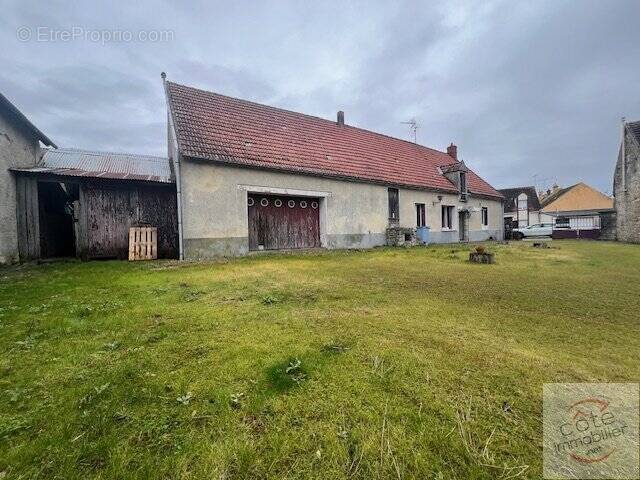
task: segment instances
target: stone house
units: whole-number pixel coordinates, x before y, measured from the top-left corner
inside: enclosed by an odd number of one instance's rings
[[[624,242],[640,243],[640,121],[627,122],[623,119],[621,131],[621,142],[614,174],[614,192],[616,215],[617,239]]]
[[[35,166],[40,158],[42,145],[56,147],[54,143],[21,113],[4,95],[0,94],[0,263],[10,263],[18,260],[18,223],[16,205],[17,195],[15,178],[9,169]]]
[[[256,250],[320,247],[329,248],[367,248],[386,244],[388,228],[430,227],[430,242],[461,242],[503,238],[503,207],[501,194],[458,159],[457,148],[453,143],[445,152],[347,125],[341,111],[333,121],[259,104],[165,81],[169,124],[168,149],[176,179],[180,257],[191,259],[244,254]]]

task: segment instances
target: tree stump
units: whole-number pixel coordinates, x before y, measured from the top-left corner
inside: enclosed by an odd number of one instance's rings
[[[469,262],[473,263],[490,264],[495,263],[495,255],[492,253],[482,252],[484,253],[472,252],[469,255]]]

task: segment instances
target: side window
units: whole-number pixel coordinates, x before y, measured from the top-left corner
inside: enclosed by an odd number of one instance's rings
[[[388,193],[389,215],[389,219],[397,221],[399,220],[399,192],[397,188],[388,188]]]
[[[453,211],[454,207],[452,206],[442,206],[442,228],[445,229],[450,229],[450,231],[453,227]]]
[[[417,203],[416,206],[416,223],[417,227],[422,227],[426,226],[426,213],[425,204]]]
[[[489,222],[488,221],[488,207],[482,207],[481,211],[482,221],[482,226],[488,226]]]

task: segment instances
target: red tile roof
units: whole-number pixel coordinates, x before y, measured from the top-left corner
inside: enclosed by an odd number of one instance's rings
[[[439,168],[457,162],[448,154],[406,141],[347,125],[338,125],[333,121],[263,105],[173,83],[166,82],[169,105],[174,119],[180,152],[184,156],[254,167],[289,171],[398,186],[447,192],[457,192],[456,187],[440,173]],[[470,170],[467,183],[471,193],[496,197],[501,197],[500,193]]]

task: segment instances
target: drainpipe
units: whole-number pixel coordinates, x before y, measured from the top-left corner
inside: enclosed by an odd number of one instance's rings
[[[181,155],[178,153],[175,161],[176,183],[177,207],[178,223],[179,245],[179,260],[184,260],[183,234],[182,213],[182,197],[181,186],[180,163],[180,159]]]
[[[626,130],[625,126],[626,118],[622,117],[621,121],[622,125],[621,134],[621,148],[622,160],[621,164],[622,172],[622,186],[623,192],[627,192],[626,173],[626,139],[625,130]]]
[[[162,71],[161,76],[165,93],[165,97],[167,102],[168,116],[167,114],[168,128],[168,136],[172,137],[173,152],[168,152],[173,161],[176,180],[177,213],[178,221],[179,249],[179,260],[184,260],[183,227],[183,223],[181,180],[180,164],[181,156],[175,133],[175,127],[170,107],[169,96],[166,83],[166,73]]]

